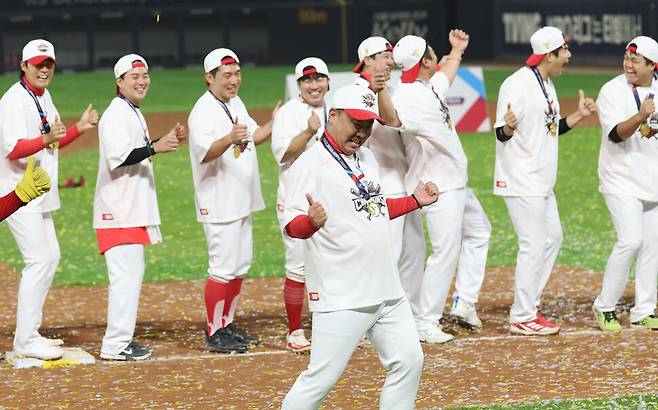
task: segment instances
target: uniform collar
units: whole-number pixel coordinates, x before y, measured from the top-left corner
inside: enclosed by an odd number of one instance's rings
[[[45,88],[41,89],[34,87],[29,81],[24,74],[21,79],[25,84],[29,90],[38,96],[42,96],[45,92]]]

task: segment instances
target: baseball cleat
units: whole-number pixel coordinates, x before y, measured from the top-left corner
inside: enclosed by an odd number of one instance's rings
[[[631,327],[636,328],[641,328],[653,330],[658,330],[658,317],[652,314],[638,321],[633,322],[631,323]]]
[[[128,361],[139,361],[148,359],[152,353],[152,349],[141,345],[133,341],[120,352],[117,354],[108,354],[101,351],[100,357],[105,360]]]
[[[593,305],[592,309],[594,314],[596,318],[598,327],[603,331],[610,332],[620,332],[622,329],[622,327],[616,316],[616,312],[614,311],[604,312],[597,310]]]
[[[297,329],[287,335],[287,348],[294,353],[301,353],[310,352],[311,347],[311,343],[305,336],[303,329]]]
[[[552,321],[546,319],[542,316],[529,321],[524,322],[512,323],[510,325],[510,332],[514,334],[529,336],[535,336],[551,335],[559,333],[560,327]]]
[[[236,339],[233,333],[227,330],[227,326],[216,331],[213,335],[209,336],[206,335],[205,349],[210,352],[225,353],[246,353],[248,350],[248,345],[240,342]]]
[[[56,338],[45,338],[47,337],[40,336],[40,340],[44,343],[45,343],[51,346],[61,346],[65,343],[64,342],[62,339]]]
[[[449,342],[453,340],[453,335],[443,332],[442,327],[432,324],[426,327],[420,328],[418,330],[419,341],[431,344],[439,344]]]
[[[26,358],[34,358],[44,360],[54,360],[58,359],[62,357],[64,352],[63,349],[57,346],[53,346],[45,343],[41,341],[39,341],[30,348],[25,350],[15,349],[14,351],[17,357]]]
[[[260,340],[257,338],[251,336],[233,326],[232,322],[225,327],[226,331],[230,334],[239,342],[243,344],[250,345],[256,345],[260,344]]]
[[[456,322],[459,326],[472,331],[480,331],[482,328],[482,323],[477,314],[474,304],[465,301],[456,295],[450,313],[451,319]]]

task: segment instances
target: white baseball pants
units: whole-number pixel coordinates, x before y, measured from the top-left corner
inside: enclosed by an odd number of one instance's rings
[[[520,323],[535,319],[543,290],[549,278],[559,252],[563,237],[555,195],[551,193],[548,197],[503,197],[518,239],[519,247],[516,264],[515,275],[515,291],[514,300],[510,313],[510,323]]]
[[[25,213],[21,212],[12,215],[6,219],[9,229],[14,237],[25,264],[21,274],[17,300],[16,329],[14,341],[14,350],[29,351],[40,339],[39,331],[42,321],[42,310],[60,259],[60,250],[51,213]]]
[[[287,278],[300,283],[305,283],[304,256],[304,244],[303,240],[289,237],[288,235],[283,235],[283,240],[285,251],[285,273]]]
[[[126,244],[115,246],[106,251],[104,255],[108,271],[109,282],[108,291],[108,305],[107,326],[101,347],[101,353],[112,355],[119,354],[132,341],[136,323],[140,292],[145,268],[145,246],[141,244]]]
[[[426,256],[426,247],[422,224],[421,211],[416,210],[390,221],[391,225],[394,254],[397,258],[400,281],[408,300],[412,300],[416,301],[420,299],[422,288],[422,279],[424,272],[424,263]],[[414,310],[414,304],[411,305],[413,315],[418,314]]]
[[[605,312],[614,310],[625,289],[633,260],[637,257],[635,277],[635,305],[630,312],[630,322],[636,322],[655,312],[657,299],[658,261],[658,203],[644,201],[631,196],[608,194],[603,194],[607,206],[610,212],[617,234],[617,241],[609,257],[605,268],[601,292],[595,300],[594,306],[597,310]]]
[[[246,277],[252,261],[253,248],[252,241],[252,217],[250,215],[241,219],[227,223],[202,223],[208,247],[209,264],[208,273],[211,276],[216,278],[225,283],[235,279]]]
[[[424,274],[422,280],[420,298],[411,300],[412,308],[415,314],[418,327],[424,327],[436,322],[441,318],[456,268],[459,262],[459,271],[456,286],[456,295],[471,303],[477,302],[484,276],[491,226],[481,205],[469,187],[442,193],[436,203],[424,209],[433,253],[428,257]]]
[[[405,297],[373,306],[355,309],[330,312],[313,312],[312,327],[313,340],[309,365],[300,375],[283,401],[282,410],[317,409],[343,372],[361,337],[365,334],[379,354],[380,360],[387,371],[387,377],[380,396],[380,409],[413,409],[421,375],[424,356],[419,341],[410,307]]]

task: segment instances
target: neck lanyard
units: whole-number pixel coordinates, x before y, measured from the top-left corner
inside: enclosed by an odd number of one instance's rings
[[[438,95],[431,84],[428,84],[427,82],[420,80],[415,80],[415,82],[418,82],[422,84],[426,87],[430,89],[440,103],[441,107],[441,110],[444,112],[449,113],[448,107]]]
[[[215,99],[220,105],[223,109],[224,111],[227,115],[231,123],[235,123],[235,122],[227,106],[222,100],[217,97],[209,90],[208,91]]]
[[[554,114],[552,105],[552,101],[550,99],[546,89],[544,85],[544,82],[539,71],[536,67],[530,67],[534,74],[539,84],[547,102],[549,110],[549,115],[553,115]]]
[[[641,103],[637,89],[637,88],[634,84],[632,87],[632,91],[636,104],[639,113],[640,110],[641,104]],[[649,93],[648,96],[648,98],[653,99],[654,95],[655,94]]]
[[[331,144],[327,138],[326,134],[322,136],[321,140],[324,147],[346,172],[348,175],[356,185],[363,199],[367,200],[370,199],[370,194],[366,188],[360,180],[355,174],[345,160],[335,149]],[[358,162],[358,158],[355,153],[355,157],[357,160],[357,169],[359,169]]]
[[[41,123],[41,127],[40,131],[41,135],[49,133],[51,129],[49,124],[47,120],[47,114],[42,108],[35,94],[30,90],[22,79],[20,81],[21,86],[23,87],[33,100],[35,104],[39,114]]]
[[[142,127],[144,134],[143,136],[144,140],[147,144],[147,146],[150,142],[150,140],[146,133],[147,128],[145,124],[143,124],[140,116],[137,110],[138,107],[137,107],[124,96],[120,94],[118,96],[128,104],[137,117],[141,127]]]

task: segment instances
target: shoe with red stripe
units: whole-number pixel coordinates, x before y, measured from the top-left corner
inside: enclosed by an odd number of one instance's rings
[[[529,336],[536,335],[540,336],[557,334],[561,328],[554,323],[545,319],[540,319],[539,317],[528,322],[510,323],[510,332],[514,334],[524,335]]]
[[[543,313],[538,311],[536,317],[537,315],[537,320],[538,320],[550,327],[559,327],[555,321],[548,319],[543,315]]]

